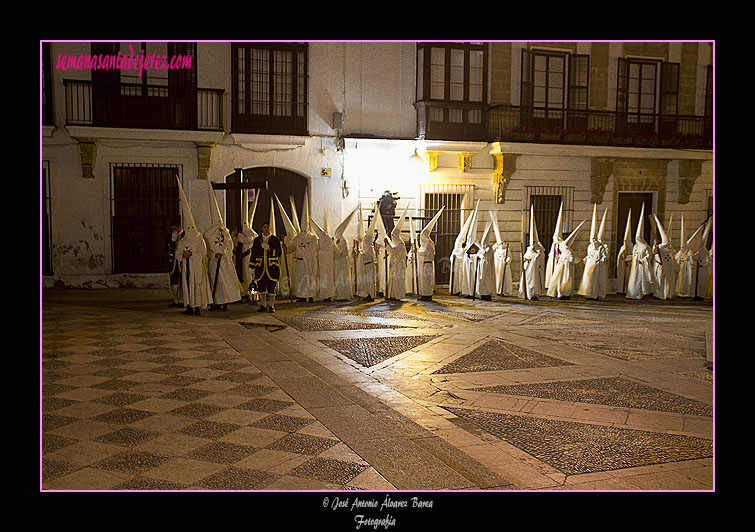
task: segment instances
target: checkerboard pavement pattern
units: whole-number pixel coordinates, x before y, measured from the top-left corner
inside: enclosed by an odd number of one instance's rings
[[[113,309],[58,307],[43,311],[41,372],[41,485],[43,490],[372,490],[394,489],[385,479],[265,375],[213,332],[212,319],[165,315],[156,316]]]

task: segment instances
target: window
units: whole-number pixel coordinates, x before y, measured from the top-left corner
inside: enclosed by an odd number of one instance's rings
[[[486,99],[485,89],[487,76],[487,45],[483,43],[419,43],[418,48],[417,73],[417,99],[421,101],[432,100],[454,102],[472,102],[483,103]]]
[[[631,58],[619,58],[618,71],[617,101],[616,108],[619,115],[617,121],[617,129],[622,129],[635,133],[649,132],[676,133],[678,110],[679,64],[663,62],[658,60]]]
[[[232,68],[234,77],[233,112],[233,130],[243,132],[299,134],[306,134],[307,90],[307,44],[278,43],[274,44],[258,43],[234,43]]]
[[[553,50],[522,49],[521,94],[522,122],[526,125],[534,127],[561,128],[584,128],[587,124],[587,115],[589,80],[589,56]]]
[[[457,140],[484,140],[486,136],[487,105],[487,43],[418,43],[417,48],[417,86],[418,136],[427,138]]]

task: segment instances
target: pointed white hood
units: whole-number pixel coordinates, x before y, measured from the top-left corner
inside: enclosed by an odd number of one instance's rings
[[[553,237],[553,243],[557,243],[563,240],[561,234],[562,216],[563,202],[561,202],[557,219],[554,230]]]
[[[631,233],[631,209],[629,209],[626,223],[625,228],[624,239],[623,241],[624,245],[627,249],[632,246]]]
[[[685,229],[684,226],[684,217],[682,213],[681,217],[680,228],[680,250],[686,249]]]
[[[660,246],[667,246],[669,243],[669,239],[665,230],[663,226],[660,221],[654,213],[653,216],[654,220],[655,220],[659,235],[661,238]]]
[[[295,202],[293,195],[292,194],[289,198],[292,213],[290,219],[296,235],[301,231],[301,226],[299,221],[298,214]]]
[[[542,249],[542,244],[540,243],[535,220],[534,213],[534,205],[531,205],[530,220],[530,226],[529,245],[532,249],[537,243]]]
[[[182,186],[180,179],[176,177],[178,183],[179,195],[181,202],[181,215],[182,228],[185,233],[195,233],[199,234],[199,231],[197,227],[191,210],[188,199]]]
[[[338,240],[342,238],[349,224],[357,212],[361,208],[357,207],[349,214],[348,214],[335,230],[334,237]]]
[[[424,246],[426,242],[430,240],[430,235],[434,227],[439,219],[445,208],[445,204],[423,228],[420,232],[420,245]]]
[[[308,195],[305,190],[302,210],[301,225],[301,231],[305,233],[309,231],[309,208]]]
[[[270,226],[271,235],[272,234],[277,236],[276,230],[275,217],[273,198],[271,198],[270,201],[270,205],[269,218],[268,222]]]
[[[224,226],[224,222],[222,218],[217,200],[211,183],[208,179],[206,182],[208,190],[209,206],[211,223],[211,227],[220,226]]]
[[[597,239],[601,244],[605,244],[604,238],[604,234],[606,222],[607,212],[608,209],[606,208],[603,215],[597,234]]]
[[[408,202],[407,204],[393,228],[390,237],[394,244],[398,244],[401,240],[400,236],[401,230],[405,222],[406,214],[408,210]]]
[[[586,222],[588,220],[583,220],[567,237],[563,242],[562,244],[565,246],[570,247],[574,240],[578,232],[581,228]]]
[[[644,239],[643,235],[644,231],[644,202],[641,208],[641,212],[639,218],[638,224],[635,235],[635,242],[638,244],[643,244],[647,245],[647,243]]]
[[[315,220],[309,217],[309,225],[314,233],[318,239],[330,239],[329,235],[327,234],[325,230],[316,223]]]
[[[592,244],[597,238],[597,204],[594,204],[591,222],[589,240]]]
[[[469,230],[470,225],[474,215],[474,209],[463,223],[455,242],[455,247],[458,248],[462,247],[465,244]],[[479,206],[479,199],[478,204]],[[463,209],[462,214],[463,216]]]
[[[496,239],[496,243],[499,245],[503,245],[503,241],[498,222],[497,215],[491,210],[489,212]]]
[[[290,238],[295,238],[299,234],[290,218],[288,216],[279,198],[274,194],[275,199],[278,205],[280,214],[283,222],[286,235]],[[271,218],[273,218],[273,212],[271,207]]]
[[[365,234],[364,220],[362,213],[361,202],[359,202],[358,208],[358,230],[357,237],[360,242],[362,241]]]

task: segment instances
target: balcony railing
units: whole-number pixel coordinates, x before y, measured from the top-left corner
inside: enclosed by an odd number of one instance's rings
[[[176,90],[167,86],[155,85],[120,84],[93,87],[92,81],[64,80],[66,101],[66,124],[110,127],[223,131],[222,90],[212,89],[198,89]]]
[[[506,105],[494,105],[489,110],[488,133],[489,141],[518,141],[527,142],[655,147],[712,149],[712,118],[697,116],[622,113],[606,111],[529,108]]]

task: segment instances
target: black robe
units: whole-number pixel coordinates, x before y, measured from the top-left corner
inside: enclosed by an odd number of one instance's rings
[[[249,267],[253,269],[253,278],[256,283],[262,280],[278,282],[280,278],[280,263],[282,254],[281,241],[274,235],[270,235],[268,242],[269,248],[266,250],[262,248],[263,238],[261,235],[255,238],[252,244]]]

